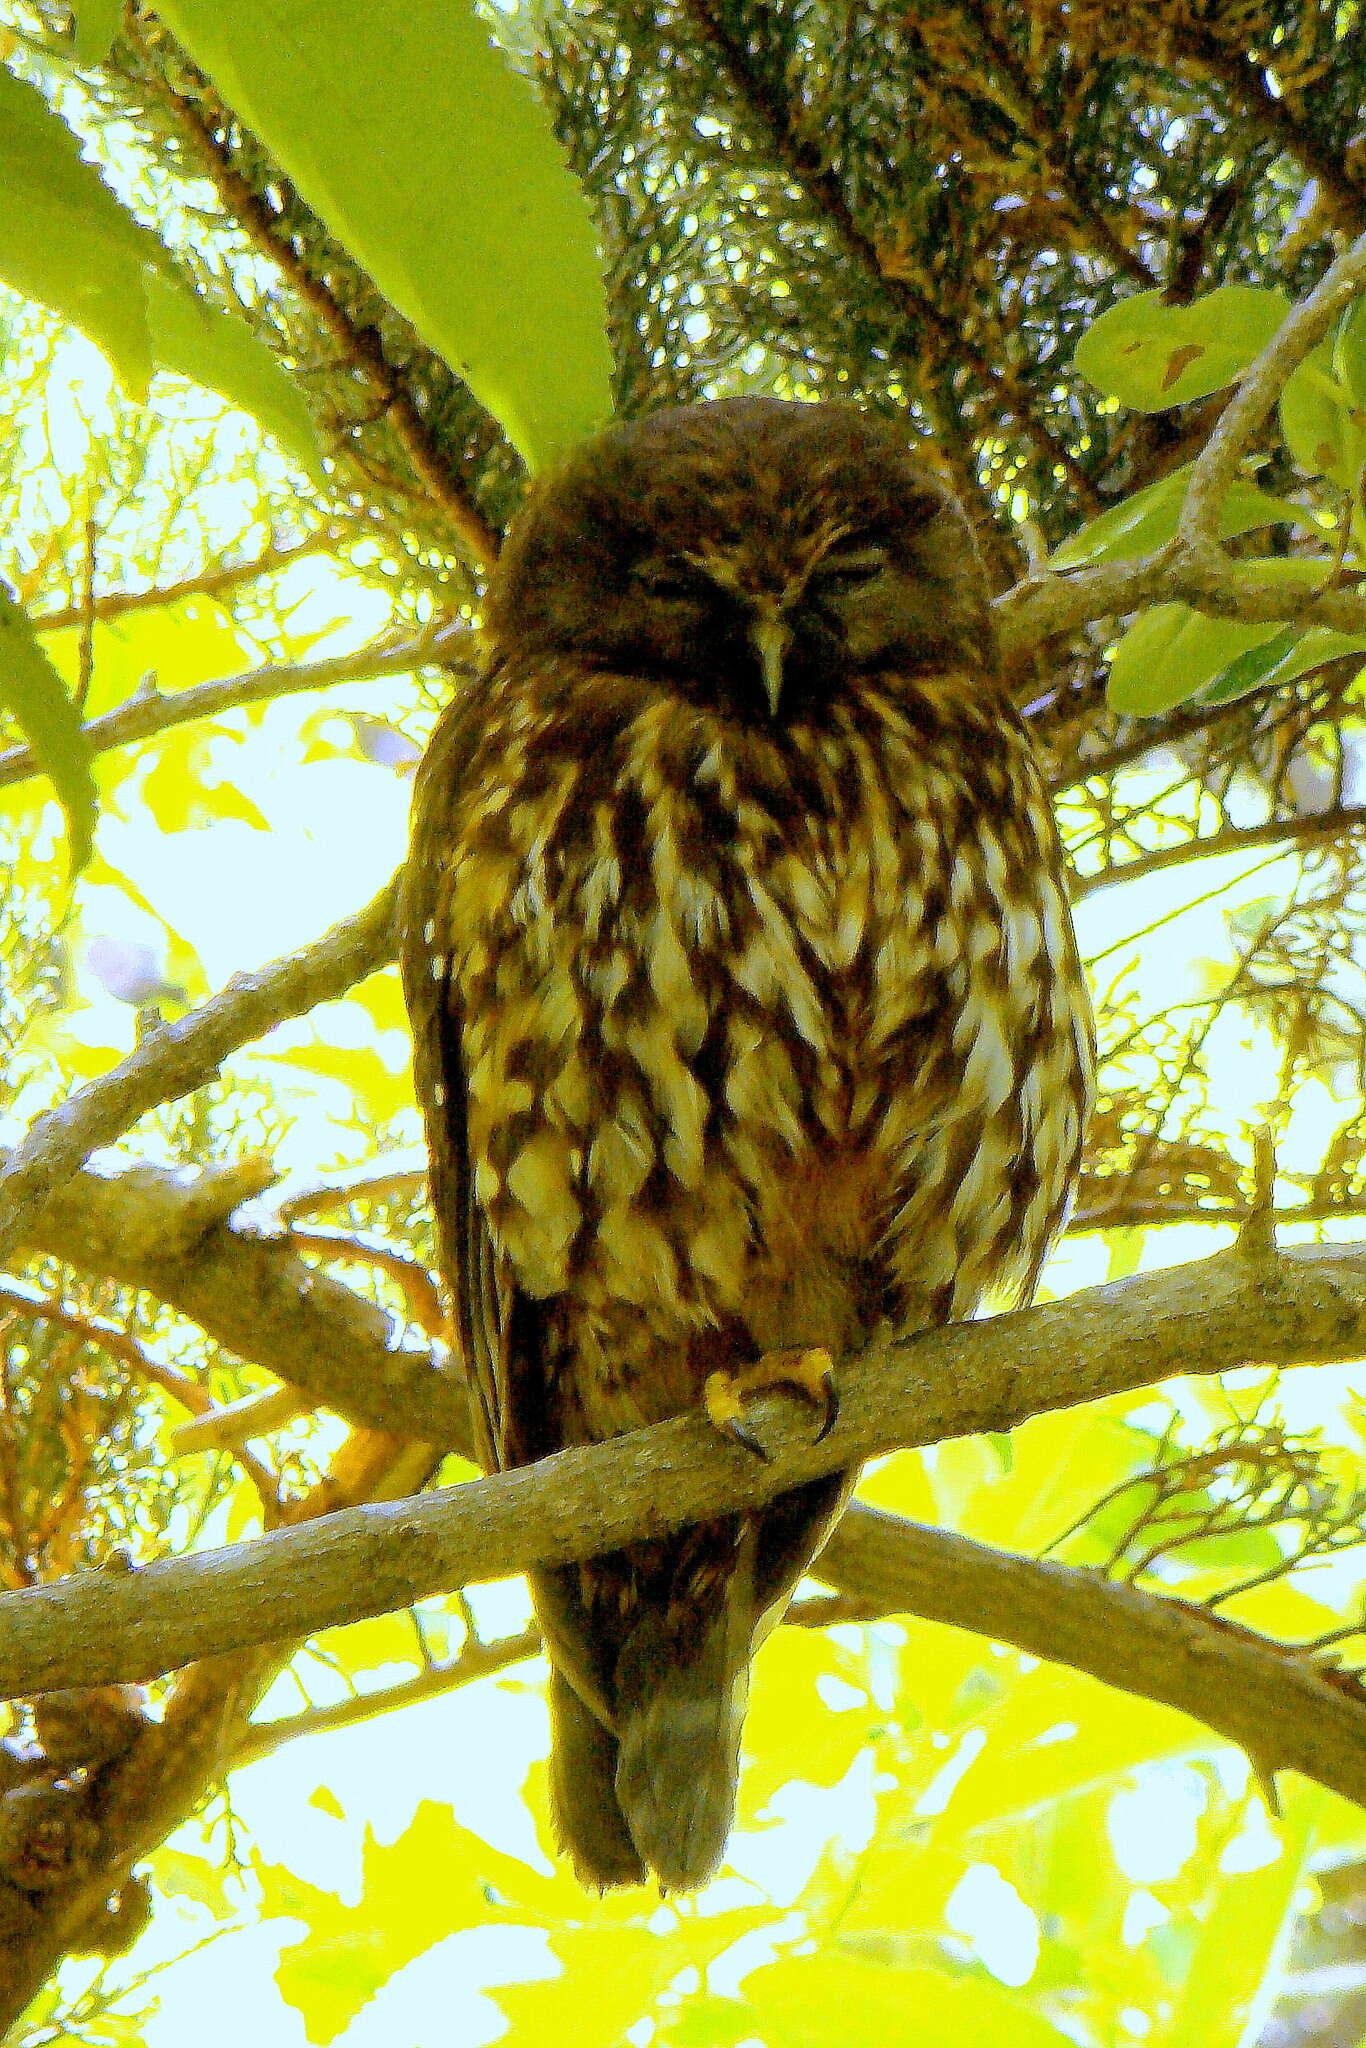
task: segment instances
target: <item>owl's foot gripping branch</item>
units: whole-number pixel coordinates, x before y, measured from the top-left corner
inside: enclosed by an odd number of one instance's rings
[[[715,1428],[765,1462],[769,1454],[745,1421],[745,1400],[760,1392],[785,1385],[800,1393],[821,1411],[821,1422],[814,1441],[821,1442],[833,1428],[839,1413],[839,1399],[831,1353],[825,1346],[781,1348],[765,1352],[751,1363],[735,1370],[718,1370],[708,1375],[703,1392],[703,1408]]]

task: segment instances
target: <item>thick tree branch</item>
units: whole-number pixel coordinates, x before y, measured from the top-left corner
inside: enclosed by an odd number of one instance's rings
[[[454,1587],[503,1577],[535,1565],[562,1564],[743,1505],[758,1505],[785,1487],[895,1448],[1016,1425],[1033,1414],[1156,1383],[1173,1374],[1206,1374],[1257,1363],[1306,1364],[1350,1359],[1366,1352],[1366,1245],[1297,1248],[1254,1260],[1235,1248],[1197,1264],[1126,1280],[1009,1316],[925,1334],[904,1345],[876,1345],[842,1369],[842,1419],[825,1443],[811,1443],[809,1416],[781,1400],[764,1405],[762,1428],[776,1456],[762,1465],[720,1439],[697,1415],[434,1495],[353,1510],[227,1549],[158,1562],[126,1579],[91,1574],[0,1598],[0,1695],[146,1675],[201,1657],[371,1616]]]
[[[1084,1570],[1015,1556],[869,1510],[839,1526],[817,1564],[820,1578],[885,1606],[976,1631],[1046,1660],[1061,1663],[1127,1691],[1181,1710],[1246,1750],[1266,1776],[1289,1767],[1366,1806],[1366,1693],[1340,1688],[1316,1662],[1178,1600],[1153,1595]]]
[[[1107,563],[1074,572],[1042,569],[1023,579],[994,603],[1004,656],[1014,660],[1048,639],[1073,633],[1087,624],[1136,612],[1151,604],[1181,601],[1208,615],[1246,623],[1287,622],[1302,626],[1321,625],[1350,636],[1366,634],[1366,599],[1361,588],[1325,590],[1298,600],[1282,585],[1256,585],[1240,575],[1230,557],[1213,565],[1196,563],[1175,542],[1140,560]],[[1325,576],[1332,564],[1324,557]]]

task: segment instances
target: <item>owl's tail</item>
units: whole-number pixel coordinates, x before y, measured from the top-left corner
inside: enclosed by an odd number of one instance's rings
[[[845,1502],[849,1481],[836,1475],[780,1497],[759,1515],[746,1518],[718,1596],[681,1611],[678,1603],[642,1601],[623,1640],[607,1643],[593,1626],[571,1572],[548,1573],[535,1579],[537,1605],[551,1652],[551,1798],[556,1829],[583,1883],[599,1888],[644,1882],[652,1871],[666,1892],[694,1889],[709,1880],[721,1862],[734,1813],[749,1664]]]
[[[614,1792],[634,1843],[665,1891],[693,1889],[707,1881],[719,1866],[734,1816],[741,1737],[756,1628],[752,1573],[742,1557],[718,1607],[686,1654],[681,1656],[667,1613],[647,1612],[623,1645],[616,1670],[617,1761]]]
[[[623,1653],[615,1735],[607,1729],[559,1670],[552,1668],[549,1692],[552,1740],[550,1771],[552,1809],[557,1833],[582,1882],[599,1889],[646,1882],[652,1871],[666,1892],[692,1889],[706,1882],[719,1865],[734,1813],[740,1738],[747,1687],[748,1639],[735,1617],[740,1601],[728,1597],[692,1658],[683,1664],[653,1615],[636,1628]]]

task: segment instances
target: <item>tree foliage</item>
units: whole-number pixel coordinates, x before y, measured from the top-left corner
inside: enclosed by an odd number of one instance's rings
[[[0,1110],[0,1632],[12,1717],[0,1751],[0,2020],[17,2043],[172,2039],[217,1996],[273,2039],[467,2038],[824,2048],[876,2038],[1270,2047],[1358,2038],[1365,1842],[1360,1356],[1366,1354],[1366,1012],[1361,925],[1366,529],[1366,28],[1355,0],[913,0],[532,0],[483,12],[456,0],[333,6],[8,0],[0,14],[0,320],[10,400],[0,437],[6,592],[0,595]],[[903,420],[964,497],[990,567],[1012,681],[1048,759],[1101,1016],[1103,1083],[1075,1217],[1033,1312],[850,1364],[831,1461],[893,1448],[759,1665],[731,1866],[697,1902],[585,1897],[548,1855],[537,1644],[510,1564],[601,1540],[657,1499],[761,1483],[684,1421],[511,1493],[473,1474],[436,1291],[389,918],[412,766],[443,698],[471,686],[480,589],[527,474],[606,415],[747,389],[847,401]],[[764,1417],[791,1473],[811,1449],[778,1403]]]

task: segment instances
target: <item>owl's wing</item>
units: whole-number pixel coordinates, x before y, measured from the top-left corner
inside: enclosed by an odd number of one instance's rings
[[[439,1262],[452,1299],[455,1328],[470,1390],[476,1454],[487,1471],[508,1465],[508,1426],[515,1292],[510,1273],[496,1251],[474,1193],[468,1138],[467,1081],[461,1042],[461,1013],[445,907],[455,797],[479,729],[475,704],[464,698],[449,708],[438,724],[415,783],[412,840],[399,901],[400,960],[406,1001],[413,1032],[416,1093],[424,1115],[429,1149],[431,1193]]]

